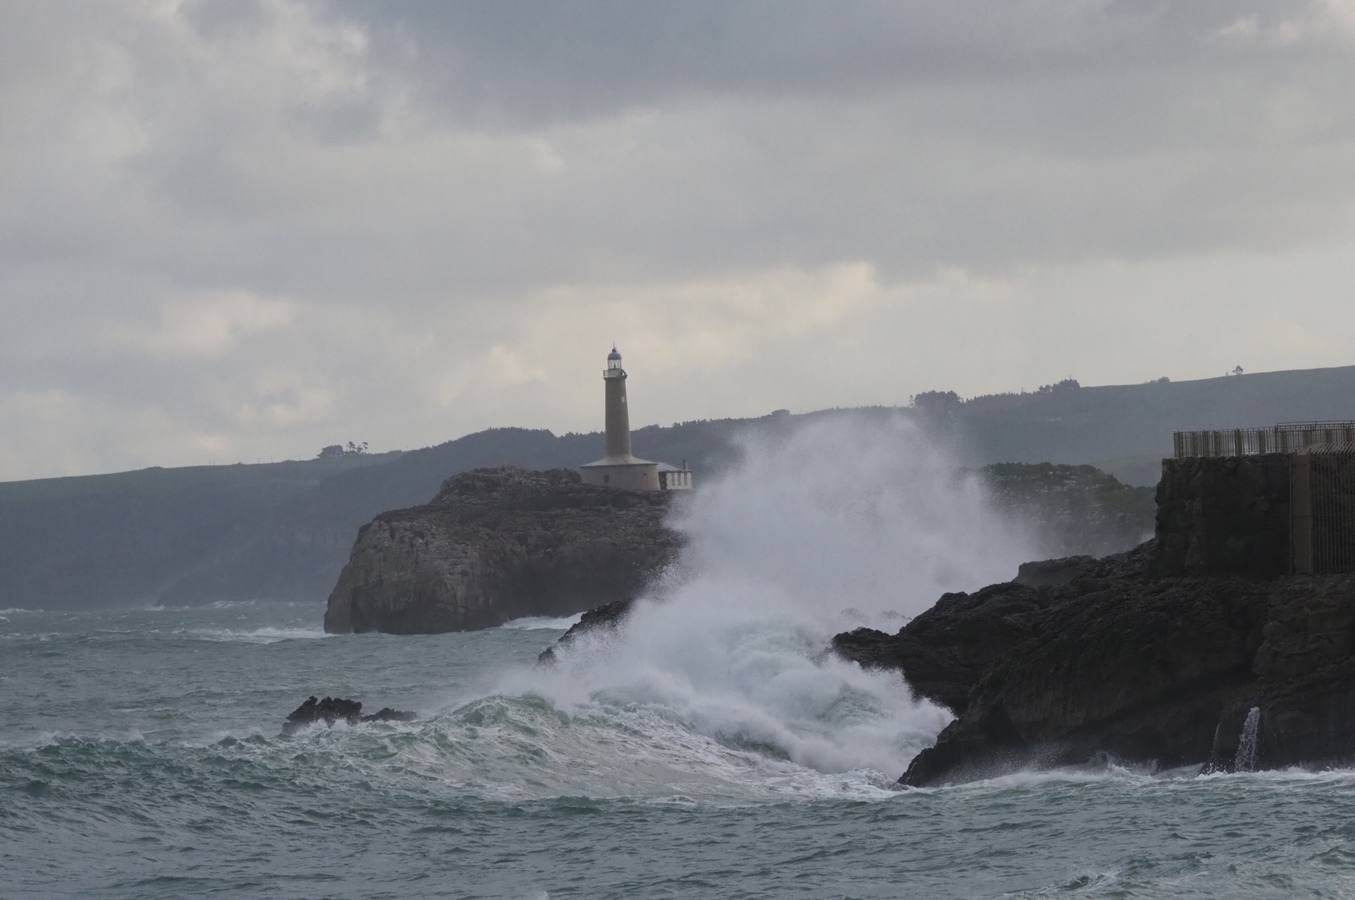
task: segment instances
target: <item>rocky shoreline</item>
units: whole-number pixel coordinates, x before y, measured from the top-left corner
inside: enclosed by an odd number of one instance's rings
[[[992,585],[972,593],[950,593],[893,634],[862,628],[833,637],[832,651],[865,667],[899,671],[915,694],[945,707],[957,716],[932,746],[916,756],[898,782],[905,786],[928,786],[984,778],[1020,769],[1087,765],[1113,760],[1155,771],[1195,766],[1202,771],[1343,764],[1355,757],[1355,575],[1260,577],[1205,575],[1166,576],[1155,573],[1159,552],[1153,540],[1130,552],[1100,559],[1084,557],[1027,564],[1014,581]],[[632,604],[620,601],[589,613],[540,658],[552,663],[555,649],[590,631],[621,628]],[[1250,713],[1252,747],[1242,747]]]
[[[1258,708],[1257,746],[1251,764],[1260,767],[1321,766],[1350,760],[1355,736],[1355,577],[1340,575],[1262,579],[1233,576],[1160,576],[1153,573],[1158,548],[1151,542],[1125,555],[1081,563],[1063,585],[1034,587],[1016,582],[991,586],[972,594],[949,594],[894,635],[863,629],[836,636],[834,650],[861,665],[899,670],[916,693],[952,709],[957,717],[932,747],[917,756],[899,781],[907,786],[967,780],[1017,768],[1083,764],[1101,755],[1158,769],[1195,765],[1226,769],[1233,765],[1249,711]]]
[[[1355,759],[1355,574],[1290,575],[1290,456],[1255,456],[1165,460],[1157,493],[1155,538],[1131,551],[1097,560],[1084,557],[1026,564],[1013,581],[966,594],[948,594],[893,635],[862,629],[834,637],[835,652],[862,665],[900,671],[915,693],[949,708],[957,718],[911,763],[899,782],[916,786],[961,781],[1019,768],[1077,765],[1108,758],[1157,770],[1191,766],[1206,770],[1339,766]]]

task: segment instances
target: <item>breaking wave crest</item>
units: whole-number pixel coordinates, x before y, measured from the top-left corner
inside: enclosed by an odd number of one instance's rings
[[[724,479],[702,486],[673,522],[689,539],[678,565],[633,612],[621,634],[587,637],[561,653],[556,668],[512,673],[497,686],[503,696],[539,696],[563,713],[581,717],[651,715],[647,722],[672,722],[731,751],[750,752],[819,773],[859,773],[866,783],[890,783],[949,720],[948,712],[913,698],[898,675],[865,671],[826,652],[833,633],[867,623],[897,628],[903,618],[927,608],[945,590],[967,589],[1010,577],[1030,550],[1020,535],[994,511],[977,479],[967,478],[906,419],[868,425],[845,418],[808,424],[783,439],[744,442],[742,464]]]
[[[565,617],[525,617],[508,621],[499,627],[503,629],[514,630],[541,630],[561,632],[566,631],[581,619],[581,614]]]
[[[239,641],[251,643],[272,643],[287,640],[302,640],[321,639],[332,637],[320,628],[288,627],[278,627],[266,626],[251,629],[211,628],[197,628],[177,631],[186,636],[202,640],[221,641]]]

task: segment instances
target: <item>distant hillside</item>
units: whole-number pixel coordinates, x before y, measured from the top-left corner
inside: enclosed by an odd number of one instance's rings
[[[323,600],[327,596],[362,524],[380,512],[425,503],[448,476],[481,465],[574,466],[598,456],[602,442],[599,433],[557,436],[545,430],[495,429],[417,451],[268,464],[145,470],[120,474],[0,483],[0,607],[64,607],[194,603],[250,598]],[[961,464],[976,466],[997,462],[1090,463],[1133,484],[1155,483],[1173,429],[1355,417],[1355,366],[1147,385],[1080,388],[1066,385],[1041,392],[977,398],[919,397],[919,409],[832,410],[807,415],[865,417],[918,416],[956,448]],[[638,456],[687,463],[705,478],[729,466],[738,455],[731,438],[741,431],[786,429],[807,417],[782,414],[755,419],[703,421],[636,430],[633,445]]]
[[[1156,509],[1154,488],[1128,485],[1091,466],[1018,463],[1003,463],[985,466],[981,471],[999,508],[1012,515],[1032,534],[1048,556],[1087,555],[1102,556],[1129,549],[1152,536]]]
[[[69,608],[93,606],[180,605],[250,598],[325,600],[361,526],[379,512],[426,503],[448,476],[478,466],[513,464],[538,468],[579,465],[600,455],[600,434],[556,436],[546,430],[494,429],[417,451],[266,464],[143,470],[107,475],[0,483],[0,607]],[[635,431],[634,448],[639,454],[691,464],[707,474],[728,464],[734,452],[727,439],[738,427],[774,422],[771,416],[763,420],[704,422]]]
[[[1139,385],[1086,387],[1054,386],[1040,392],[986,396],[928,411],[931,416],[954,424],[971,464],[1005,461],[1089,463],[1133,484],[1155,484],[1160,474],[1160,460],[1171,452],[1172,431],[1272,424],[1277,422],[1355,418],[1355,366],[1334,368],[1251,374],[1181,382],[1160,381]]]

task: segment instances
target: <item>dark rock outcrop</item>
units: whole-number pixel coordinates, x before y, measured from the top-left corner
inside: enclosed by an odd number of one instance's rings
[[[1261,707],[1257,764],[1266,768],[1339,762],[1355,758],[1355,575],[1260,578],[1236,575],[1161,575],[1158,548],[1152,541],[1135,551],[1081,566],[1067,583],[1041,587],[1012,583],[945,597],[894,635],[859,630],[835,638],[837,653],[866,665],[900,670],[917,693],[951,709],[958,717],[910,765],[900,782],[921,785],[958,781],[1024,766],[1077,765],[1105,756],[1165,768],[1232,760],[1248,709]]]
[[[1095,566],[1097,561],[1089,556],[1073,556],[1059,559],[1024,563],[1020,565],[1014,583],[1031,588],[1048,588],[1066,585]]]
[[[353,725],[366,722],[389,721],[411,721],[417,718],[415,713],[385,707],[373,714],[362,715],[362,703],[356,700],[328,697],[321,700],[312,695],[292,712],[285,721],[282,730],[283,735],[290,736],[308,727],[323,722],[328,728],[340,721]]]
[[[633,597],[676,558],[683,539],[663,524],[673,495],[666,493],[636,493],[582,484],[576,472],[561,469],[541,471],[504,467],[474,470],[449,479],[429,505],[382,514],[363,527],[328,602],[324,624],[329,633],[381,631],[406,634],[457,631],[496,626],[517,617],[533,615],[570,615],[606,603]]]
[[[538,664],[550,664],[556,661],[555,648],[571,645],[577,638],[584,634],[602,631],[617,631],[630,613],[635,603],[634,597],[609,603],[583,613],[580,621],[571,626],[552,646],[542,651],[538,657]]]

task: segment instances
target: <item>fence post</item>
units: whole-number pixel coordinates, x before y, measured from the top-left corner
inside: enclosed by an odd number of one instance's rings
[[[1306,453],[1293,455],[1290,460],[1290,514],[1291,570],[1294,574],[1311,574],[1313,570],[1313,510],[1311,485],[1312,477],[1312,457]]]

